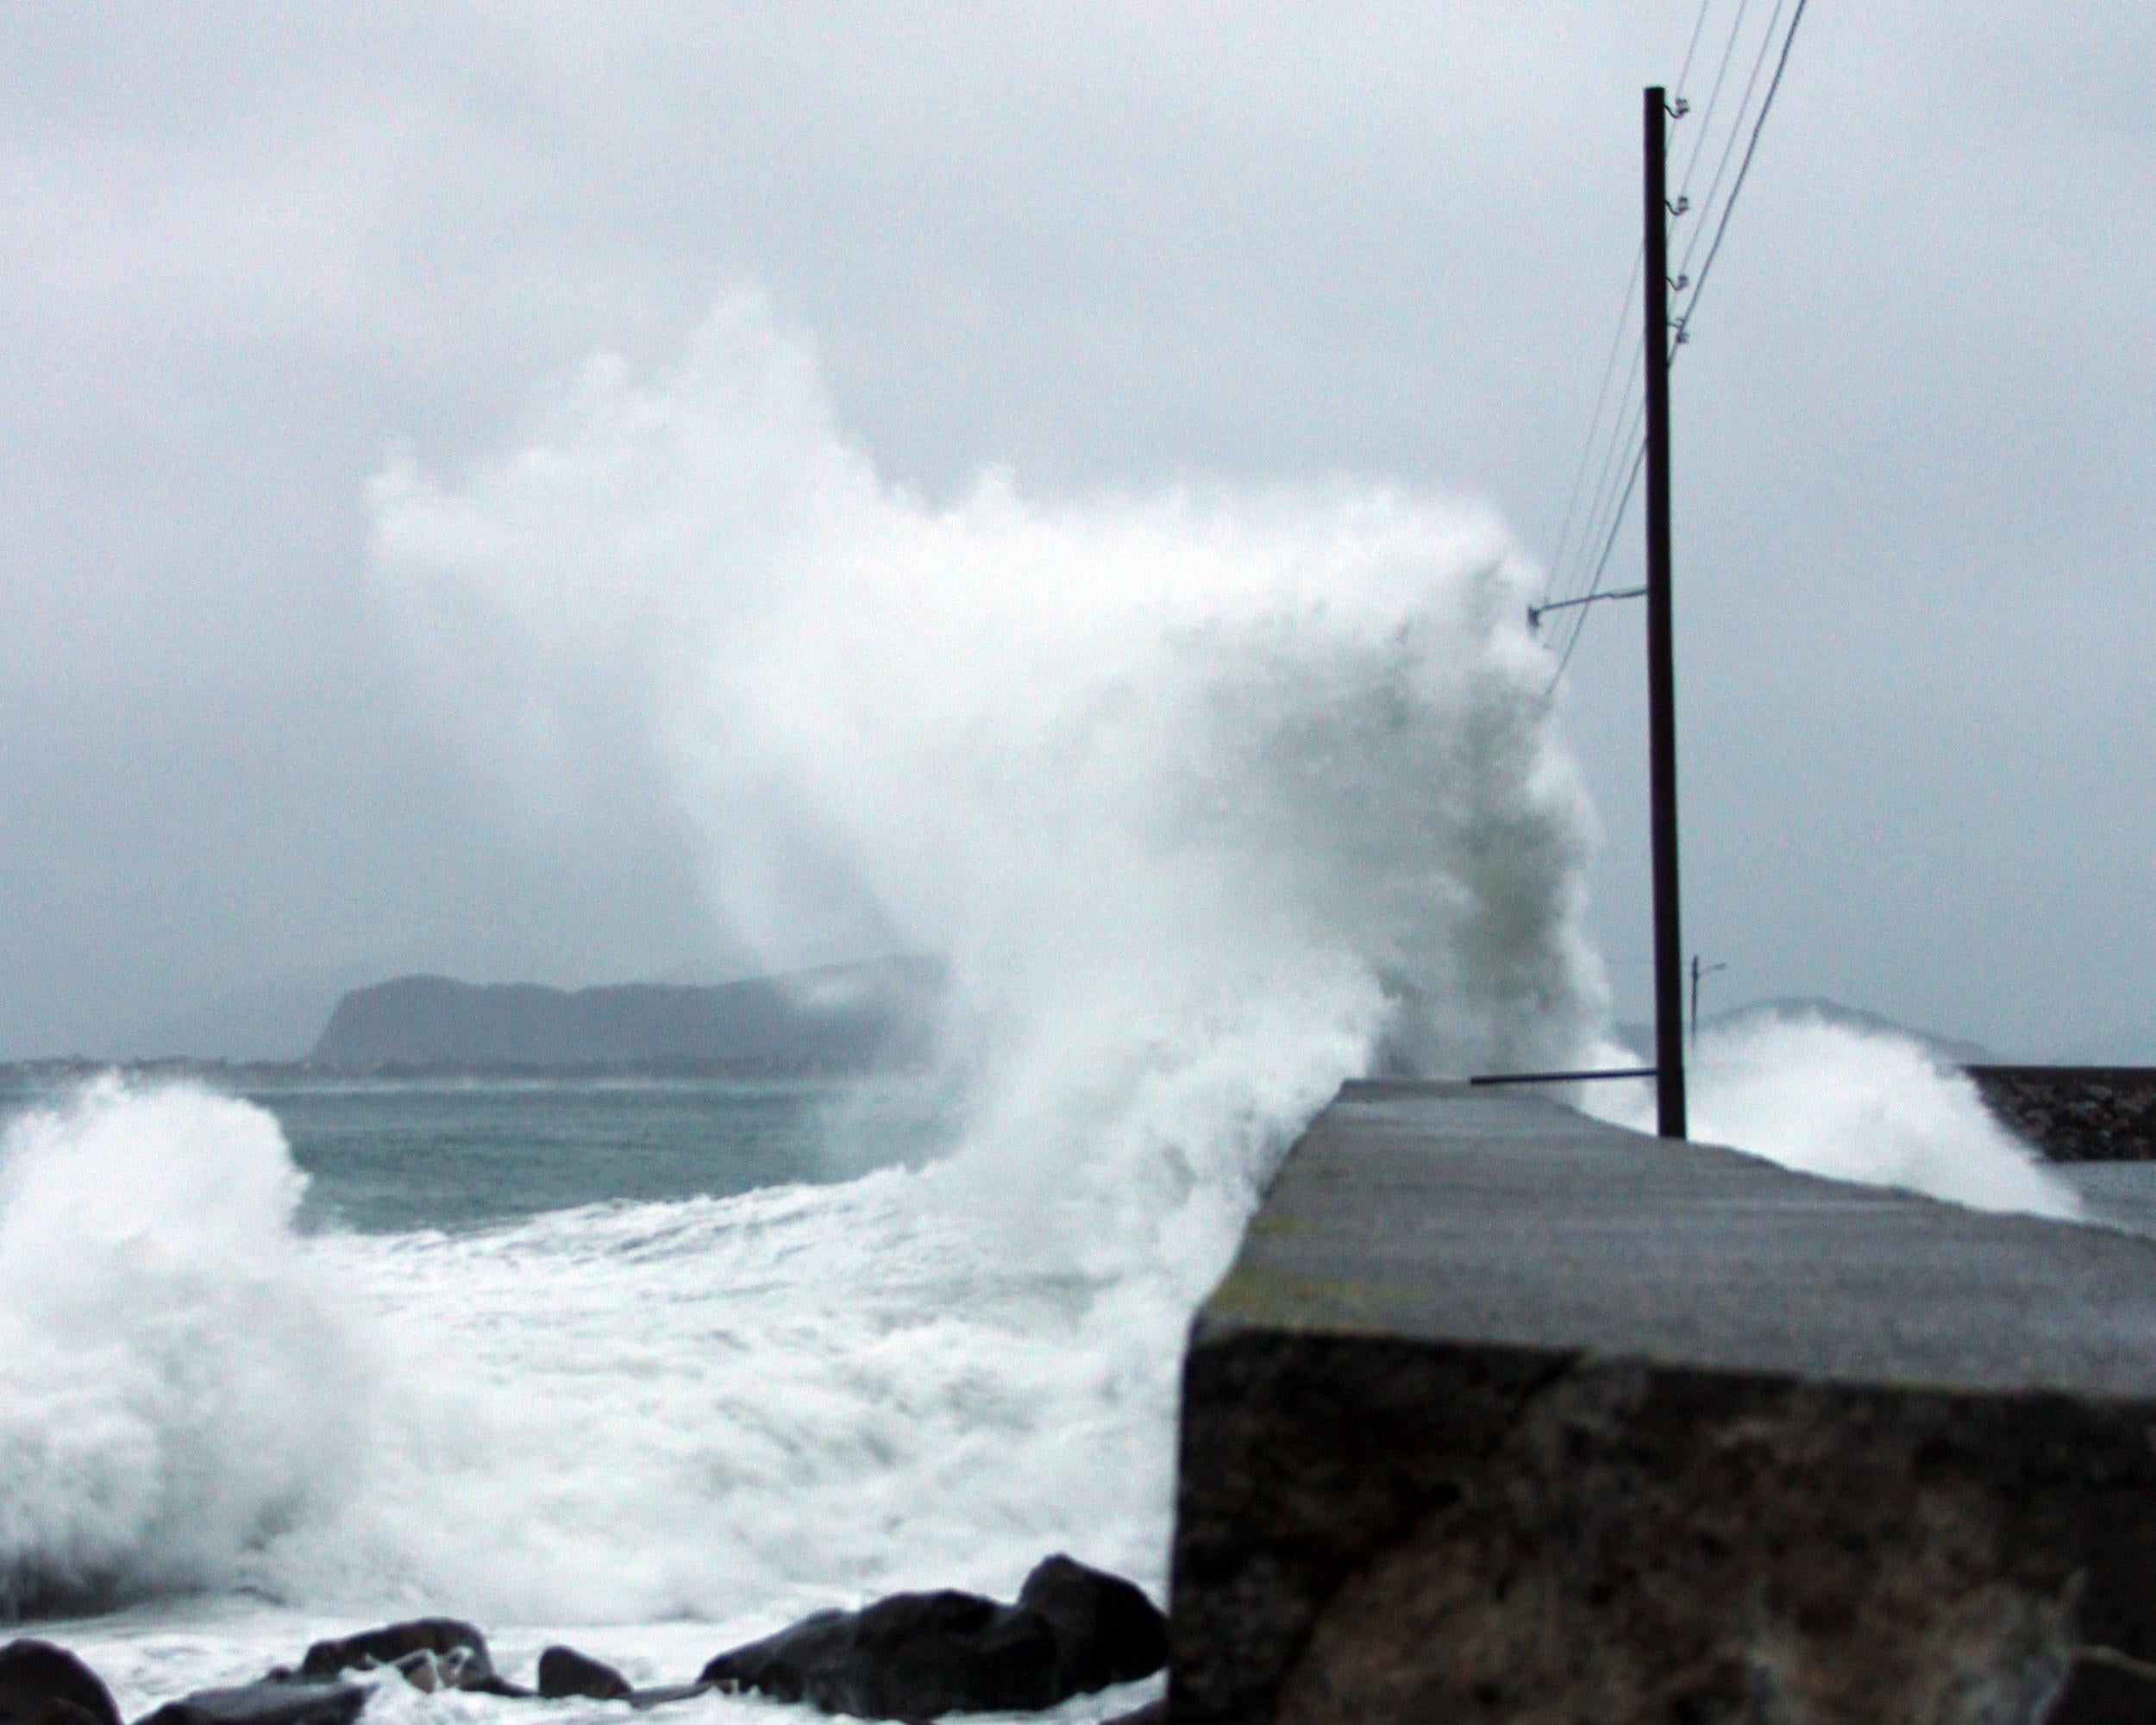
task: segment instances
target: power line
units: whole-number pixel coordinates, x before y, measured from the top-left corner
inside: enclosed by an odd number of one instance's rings
[[[1702,292],[1720,249],[1788,65],[1793,43],[1809,0],[1797,0],[1787,29],[1783,34],[1774,72],[1752,124],[1727,198],[1723,202],[1697,279],[1692,283],[1683,314],[1677,318],[1670,360],[1686,339]],[[1566,602],[1577,604],[1579,612],[1546,691],[1551,694],[1567,670],[1589,620],[1589,600],[1600,594],[1602,578],[1635,491],[1645,454],[1644,442],[1639,443],[1625,486],[1601,540],[1601,549],[1582,599]],[[1679,267],[1678,284],[1684,285],[1684,273],[1705,229],[1707,211],[1712,208],[1768,55],[1773,46],[1776,28],[1788,0],[1776,0],[1745,89],[1701,210],[1701,218]],[[1703,148],[1722,82],[1740,32],[1748,0],[1740,1],[1683,183],[1687,186]],[[1597,504],[1589,513],[1589,530],[1582,536],[1581,550],[1595,541],[1594,524],[1603,513],[1599,501],[1605,492],[1605,480],[1597,480]],[[1708,0],[1704,0],[1683,64],[1688,71],[1706,16]],[[1618,450],[1633,440],[1614,442],[1603,464],[1606,480]],[[1629,373],[1618,412],[1618,423],[1624,417],[1622,403],[1630,399],[1631,377]],[[1672,214],[1681,213],[1689,202],[1682,190]],[[1639,415],[1634,416],[1633,439],[1638,438]],[[1589,448],[1593,448],[1594,427],[1590,422]],[[1603,386],[1607,390],[1608,371],[1606,367]],[[1597,421],[1601,398],[1597,394]],[[1575,496],[1580,481],[1576,474]]]
[[[1799,0],[1783,39],[1780,56],[1756,121],[1739,168],[1696,282],[1693,285],[1683,317],[1679,321],[1679,332],[1684,334],[1695,310],[1752,160],[1764,124],[1786,71],[1794,39],[1808,1]]]
[[[1621,470],[1619,458],[1637,441],[1644,411],[1644,398],[1635,397],[1634,387],[1640,379],[1644,361],[1644,342],[1635,335],[1632,361],[1616,412],[1609,426],[1609,439],[1590,498],[1590,506],[1575,547],[1576,561],[1570,577],[1559,590],[1569,595],[1577,592],[1584,575],[1585,560],[1601,537]]]
[[[1620,460],[1637,449],[1642,435],[1645,409],[1643,394],[1632,406],[1627,423],[1620,431],[1613,424],[1614,438],[1609,447],[1589,529],[1579,547],[1581,563],[1574,586],[1567,591],[1572,593],[1586,593],[1594,575],[1584,561],[1595,546],[1608,543],[1612,513],[1618,506],[1620,486],[1628,470]],[[1635,344],[1635,377],[1639,370],[1639,357],[1644,349],[1644,342]]]
[[[1614,503],[1599,533],[1601,549],[1576,599],[1567,601],[1579,608],[1551,687],[1568,665],[1588,623],[1587,611],[1601,591],[1601,585],[1637,485],[1645,453],[1644,427],[1645,403],[1643,399],[1621,447],[1633,451],[1632,460],[1622,471],[1626,476],[1621,492],[1613,492]]]
[[[1570,542],[1571,530],[1583,484],[1595,447],[1603,408],[1629,319],[1633,298],[1639,288],[1644,244],[1636,248],[1626,293],[1579,460],[1551,563],[1550,586],[1553,588],[1562,570]],[[1629,378],[1617,412],[1622,417],[1622,400],[1629,396]]]
[[[1722,53],[1680,185],[1680,198],[1689,192],[1696,166],[1709,133],[1727,72],[1751,0],[1740,0]]]
[[[1681,278],[1688,269],[1706,226],[1706,213],[1712,209],[1734,152],[1774,38],[1786,0],[1776,0],[1753,61],[1736,115],[1733,120],[1702,204],[1702,222],[1695,228],[1677,270]]]
[[[1645,243],[1635,248],[1635,255],[1566,505],[1545,582],[1545,599],[1561,590],[1567,555],[1575,549],[1571,535],[1583,482],[1594,460],[1610,381],[1630,323]],[[1596,536],[1596,527],[1617,457],[1626,441],[1618,436],[1640,366],[1642,351],[1636,344],[1633,367],[1620,393],[1610,427],[1612,441],[1603,460],[1577,549],[1582,561]],[[1701,0],[1675,86],[1677,112],[1685,111],[1684,91],[1714,0]],[[1732,35],[1741,24],[1751,0],[1740,0]],[[1714,91],[1717,97],[1730,53],[1727,47]],[[1711,97],[1707,119],[1711,120],[1714,102]],[[1700,129],[1702,141],[1707,129],[1704,119]]]
[[[1600,592],[1601,581],[1625,519],[1645,461],[1645,447],[1643,440],[1638,447],[1627,479],[1595,566],[1588,597],[1592,598]],[[1545,694],[1553,691],[1567,668],[1586,625],[1588,608],[1583,604]]]
[[[1684,89],[1695,50],[1699,43],[1705,22],[1712,3],[1712,0],[1702,0],[1701,4],[1676,83],[1676,87],[1680,95]]]

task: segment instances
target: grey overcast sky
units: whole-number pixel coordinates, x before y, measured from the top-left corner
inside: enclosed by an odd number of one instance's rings
[[[937,496],[994,463],[1044,497],[1201,477],[1397,476],[1485,499],[1548,555],[1637,235],[1639,89],[1677,72],[1695,1],[1073,4],[145,3],[13,6],[0,59],[0,317],[10,386],[0,398],[0,1054],[123,1051],[152,1026],[229,997],[309,1011],[342,983],[417,967],[571,982],[724,971],[682,831],[632,801],[580,828],[536,823],[437,733],[367,581],[367,480],[400,443],[451,474],[511,436],[536,400],[596,351],[663,369],[718,295],[749,280],[816,340],[842,421],[885,470]],[[1679,618],[1689,929],[1728,1000],[1820,993],[2030,1057],[2156,1059],[2156,706],[2148,681],[2156,570],[2156,10],[2140,0],[1815,0],[1677,385]],[[1608,828],[1595,919],[1625,1011],[1642,1008],[1645,931],[1639,618],[1606,607],[1575,661],[1570,723]]]

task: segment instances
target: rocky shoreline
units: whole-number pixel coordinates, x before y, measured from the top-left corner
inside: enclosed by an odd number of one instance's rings
[[[364,1709],[374,1684],[353,1677],[393,1672],[420,1692],[459,1691],[518,1699],[618,1701],[638,1711],[711,1693],[751,1693],[862,1718],[924,1721],[953,1713],[1033,1711],[1162,1671],[1168,1657],[1165,1617],[1137,1585],[1057,1554],[1037,1565],[1012,1603],[956,1590],[895,1594],[853,1611],[820,1611],[772,1635],[717,1653],[690,1682],[639,1689],[604,1660],[563,1645],[543,1650],[531,1686],[502,1677],[477,1626],[448,1616],[409,1620],[313,1644],[297,1666],[279,1666],[252,1684],[192,1692],[154,1709],[134,1725],[351,1725]],[[25,1637],[0,1647],[0,1725],[125,1725],[105,1683],[70,1650]],[[1123,1716],[1131,1725],[1161,1716],[1159,1705]]]
[[[1965,1069],[1995,1115],[2053,1161],[2066,1163],[2156,1160],[2156,1067],[2086,1067],[1973,1064]]]

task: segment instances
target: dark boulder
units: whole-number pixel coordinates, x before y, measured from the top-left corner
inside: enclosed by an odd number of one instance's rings
[[[266,1679],[248,1685],[198,1691],[159,1708],[136,1725],[350,1725],[366,1705],[367,1690],[349,1683]]]
[[[538,1658],[537,1690],[541,1698],[584,1697],[602,1700],[626,1698],[633,1688],[622,1674],[609,1665],[565,1646],[556,1645],[546,1647]]]
[[[53,1644],[25,1637],[0,1647],[0,1725],[81,1725],[72,1715],[78,1711],[100,1725],[121,1725],[116,1708],[103,1682],[74,1654]]]
[[[955,1711],[1033,1711],[1057,1702],[1056,1637],[1041,1615],[960,1591],[894,1595],[855,1613],[829,1611],[817,1614],[779,1634],[719,1655],[705,1665],[700,1681],[728,1690],[752,1689],[787,1702],[805,1701],[824,1711],[873,1718],[924,1720]]]
[[[317,1641],[308,1649],[300,1674],[309,1679],[329,1678],[344,1671],[394,1665],[415,1653],[425,1652],[442,1658],[463,1651],[455,1686],[488,1690],[496,1678],[485,1637],[477,1628],[459,1619],[429,1617],[398,1622],[361,1632],[342,1639]]]
[[[1150,1675],[1164,1667],[1168,1653],[1167,1619],[1142,1590],[1130,1582],[1057,1554],[1047,1558],[1027,1576],[1018,1601],[1018,1609],[1037,1611],[1052,1627],[1057,1647],[1057,1684],[1063,1695],[1087,1692]]]
[[[705,1665],[701,1681],[729,1690],[754,1690],[788,1703],[805,1701],[825,1711],[870,1717],[924,1721],[953,1711],[1034,1711],[1075,1696],[1161,1671],[1167,1659],[1166,1619],[1136,1585],[1059,1554],[1045,1559],[1029,1575],[1015,1606],[956,1591],[894,1595],[858,1611],[820,1612],[774,1635],[721,1654]]]
[[[852,1652],[857,1627],[857,1614],[833,1609],[816,1613],[768,1637],[724,1652],[706,1663],[698,1680],[730,1692],[750,1689],[789,1703],[804,1700],[812,1674],[845,1659]]]

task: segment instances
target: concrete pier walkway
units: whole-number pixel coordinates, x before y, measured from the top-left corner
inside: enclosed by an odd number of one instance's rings
[[[1793,1174],[1733,1151],[1644,1138],[1521,1092],[1376,1083],[1349,1086],[1289,1155],[1230,1273],[1194,1322],[1187,1366],[1174,1587],[1173,1717],[1180,1721],[1491,1721],[2059,1722],[2156,1717],[2156,1239],[2113,1230],[2000,1215]]]

